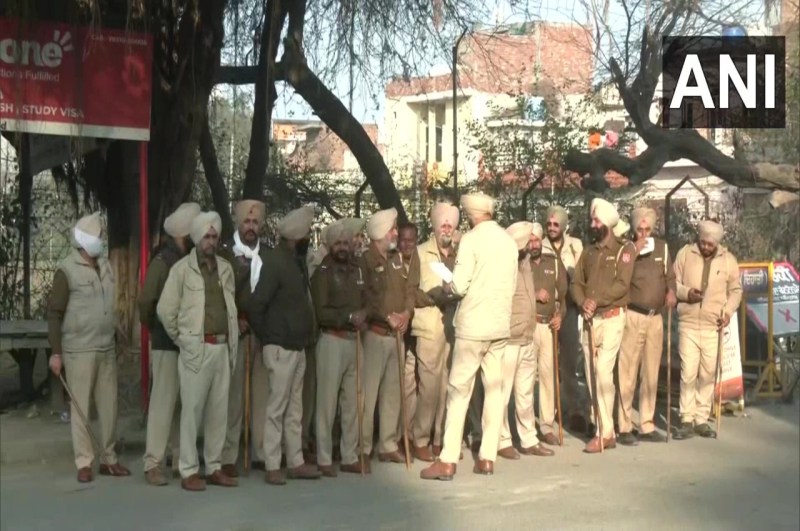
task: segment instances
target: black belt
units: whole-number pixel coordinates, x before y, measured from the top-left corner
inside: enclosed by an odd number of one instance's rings
[[[637,305],[632,303],[628,305],[628,309],[633,311],[637,313],[649,316],[653,316],[661,313],[661,309],[652,309]]]

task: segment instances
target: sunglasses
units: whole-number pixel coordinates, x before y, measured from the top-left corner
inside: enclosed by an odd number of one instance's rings
[[[546,225],[548,227],[553,227],[557,228],[560,227],[560,224],[556,222],[547,222]]]

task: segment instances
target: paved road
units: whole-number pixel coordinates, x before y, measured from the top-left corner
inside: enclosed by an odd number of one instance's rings
[[[401,465],[374,464],[374,474],[366,479],[348,475],[317,481],[297,481],[281,488],[264,485],[261,473],[244,479],[236,490],[211,487],[204,493],[184,493],[175,480],[168,487],[156,488],[145,485],[138,455],[124,456],[136,475],[122,479],[102,477],[87,486],[76,484],[70,462],[47,468],[41,465],[7,465],[0,472],[0,530],[202,530],[389,529],[636,529],[760,529],[800,529],[800,408],[799,404],[750,407],[745,418],[724,418],[722,436],[718,441],[700,439],[617,449],[596,456],[583,455],[581,442],[569,436],[555,458],[525,458],[517,462],[498,462],[495,477],[476,477],[465,459],[453,483],[423,482],[417,478],[422,462],[407,473]]]

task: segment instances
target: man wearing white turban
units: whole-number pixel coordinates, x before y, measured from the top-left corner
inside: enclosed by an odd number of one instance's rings
[[[676,302],[676,290],[675,277],[666,242],[652,236],[656,220],[656,212],[649,208],[637,208],[632,214],[635,247],[637,251],[630,288],[628,308],[618,363],[619,398],[617,408],[617,417],[619,429],[618,442],[625,445],[637,445],[637,438],[633,435],[632,408],[634,395],[639,379],[639,441],[660,442],[666,440],[655,428],[654,419],[659,370],[661,365],[663,332],[663,319],[662,312],[665,307],[673,307]]]
[[[363,335],[364,351],[364,391],[363,450],[366,455],[371,454],[373,439],[373,422],[375,406],[379,403],[379,421],[378,457],[381,462],[404,463],[405,459],[398,450],[401,404],[403,398],[397,358],[405,353],[402,337],[407,330],[413,314],[420,273],[418,261],[411,261],[408,271],[397,248],[397,209],[391,208],[375,212],[367,222],[367,231],[371,241],[359,262],[365,285],[365,294],[367,309],[368,329]],[[397,351],[396,338],[399,334],[401,352]]]
[[[118,462],[115,450],[115,437],[117,414],[117,370],[115,346],[115,317],[114,312],[115,284],[110,264],[104,256],[103,228],[99,212],[80,219],[70,233],[74,249],[62,262],[55,274],[48,304],[48,336],[52,352],[49,362],[53,374],[60,375],[63,366],[76,400],[72,405],[71,424],[72,439],[78,482],[89,482],[93,480],[93,464],[97,457],[86,427],[75,412],[75,407],[88,414],[91,401],[93,397],[100,424],[100,443],[105,458],[99,469],[100,475],[127,476],[131,472]]]
[[[205,490],[207,484],[230,487],[238,485],[236,479],[228,477],[221,469],[221,456],[227,428],[228,398],[231,371],[235,369],[239,333],[235,297],[235,274],[229,262],[217,254],[221,224],[220,216],[215,212],[206,212],[195,216],[189,233],[197,249],[177,262],[171,269],[157,306],[157,314],[170,338],[180,349],[178,368],[180,384],[181,410],[180,435],[180,471],[183,489],[191,491]],[[204,426],[205,480],[200,477],[196,443],[201,422]]]
[[[703,437],[715,437],[716,433],[708,423],[714,392],[718,334],[723,333],[740,304],[742,295],[738,264],[734,255],[720,243],[723,237],[723,226],[713,221],[702,221],[698,227],[698,236],[695,243],[684,246],[677,254],[674,265],[677,287],[679,331],[679,350],[681,361],[680,411],[682,424],[674,434],[674,439],[685,439],[695,433]]]
[[[578,360],[580,356],[579,311],[568,292],[566,298],[566,314],[559,330],[559,370],[562,383],[561,392],[570,429],[580,433],[586,432],[588,427],[586,420],[586,408],[582,406],[582,391],[577,378]],[[542,242],[542,255],[553,255],[567,272],[569,283],[573,280],[575,267],[583,251],[583,245],[580,239],[569,236],[566,232],[568,224],[568,213],[563,207],[554,205],[548,209],[544,228],[547,236]]]
[[[445,293],[442,286],[442,280],[433,269],[434,264],[444,264],[450,271],[454,270],[456,257],[452,239],[453,232],[458,225],[459,208],[448,203],[436,203],[431,210],[431,224],[433,231],[429,240],[417,247],[420,269],[419,295],[410,333],[416,338],[417,371],[419,380],[417,390],[417,407],[412,426],[415,458],[431,463],[440,453],[445,409],[448,361],[452,346],[452,338],[448,338],[448,325],[445,316],[458,299],[451,293]]]
[[[246,199],[238,202],[234,208],[237,229],[232,239],[221,248],[219,254],[233,266],[236,280],[236,301],[238,314],[239,336],[237,359],[230,381],[228,409],[228,427],[222,455],[222,470],[228,477],[238,477],[237,463],[244,416],[244,398],[245,378],[251,378],[252,430],[253,435],[252,442],[257,467],[263,460],[263,420],[265,415],[266,399],[266,383],[267,373],[260,356],[255,354],[261,350],[247,323],[246,310],[249,300],[257,284],[263,264],[263,254],[266,250],[261,248],[260,237],[265,220],[265,204],[257,200]],[[247,352],[252,357],[251,374],[245,374],[247,364],[244,359]]]
[[[494,200],[485,194],[477,193],[462,196],[461,205],[472,229],[461,239],[452,278],[445,279],[445,290],[463,296],[455,316],[456,337],[452,368],[449,376],[444,443],[439,459],[421,472],[421,479],[452,480],[459,459],[466,415],[477,373],[481,371],[485,392],[483,414],[483,434],[479,457],[472,472],[485,475],[493,474],[493,463],[496,458],[503,416],[502,369],[503,355],[510,335],[511,309],[516,283],[518,250],[513,238],[493,220]]]
[[[358,452],[358,431],[357,418],[358,404],[356,363],[358,331],[366,331],[367,317],[363,279],[360,269],[353,261],[352,246],[352,232],[342,223],[331,224],[326,234],[329,252],[311,278],[312,297],[321,332],[317,346],[316,428],[317,463],[323,475],[334,478],[337,474],[333,461],[333,430],[338,406],[341,411],[341,471],[352,473],[369,473],[371,469],[366,459],[362,470]]]
[[[149,329],[151,349],[152,385],[148,406],[146,448],[144,459],[144,470],[147,483],[154,486],[163,486],[169,482],[160,468],[164,458],[168,441],[171,445],[173,470],[177,471],[179,454],[179,423],[180,415],[175,413],[179,391],[178,356],[179,349],[168,336],[156,314],[157,305],[172,266],[190,251],[192,243],[188,240],[192,222],[201,210],[198,203],[183,203],[165,220],[163,226],[168,238],[149,265],[138,303],[140,322]]]
[[[507,411],[512,391],[520,395],[529,389],[532,393],[535,373],[535,364],[527,363],[525,367],[521,367],[522,359],[530,360],[536,324],[537,307],[534,281],[529,254],[533,234],[534,224],[527,221],[520,221],[509,226],[506,231],[514,238],[518,251],[518,268],[515,293],[513,297],[510,326],[510,335],[503,359],[503,396],[504,404],[503,411]],[[514,447],[507,414],[503,418],[498,455],[506,459],[516,460],[521,456]],[[524,448],[529,455],[550,456],[554,455],[553,451],[541,445],[536,437],[534,429],[532,441],[525,441]],[[515,403],[515,408],[523,406]],[[529,413],[533,415],[532,407]]]
[[[248,317],[251,327],[262,346],[263,361],[268,371],[268,395],[263,439],[267,482],[272,485],[285,485],[286,479],[281,471],[282,445],[284,444],[289,479],[318,479],[321,475],[316,466],[305,462],[302,445],[303,390],[306,365],[305,349],[314,342],[316,327],[306,267],[306,254],[309,242],[309,235],[315,214],[313,208],[307,206],[293,210],[278,222],[279,244],[265,254],[260,278],[248,304]]]
[[[596,436],[588,442],[584,450],[588,453],[599,453],[604,448],[612,448],[616,445],[613,414],[615,395],[614,370],[625,324],[626,307],[629,301],[628,294],[636,251],[633,244],[617,238],[612,231],[619,219],[616,208],[608,202],[598,198],[592,202],[590,230],[592,245],[585,250],[575,268],[575,277],[570,289],[573,300],[580,308],[587,325],[584,330],[583,345],[588,386],[595,408]]]

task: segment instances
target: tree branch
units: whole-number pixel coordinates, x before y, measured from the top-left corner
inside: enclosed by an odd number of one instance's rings
[[[210,131],[208,115],[206,113],[199,143],[199,150],[206,179],[211,193],[214,206],[222,221],[222,241],[229,241],[233,236],[234,226],[229,207],[230,200],[227,188],[219,166],[215,148]]]

